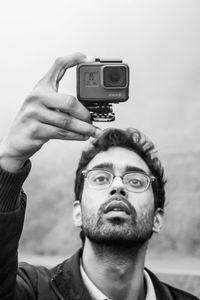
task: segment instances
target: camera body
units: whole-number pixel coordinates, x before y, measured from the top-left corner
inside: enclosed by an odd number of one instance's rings
[[[118,103],[123,102],[128,100],[129,94],[129,68],[127,64],[123,63],[121,59],[96,59],[94,63],[82,63],[77,66],[77,96],[78,100],[84,104],[91,113],[92,120],[97,121],[112,121],[116,118],[112,108],[112,103]]]

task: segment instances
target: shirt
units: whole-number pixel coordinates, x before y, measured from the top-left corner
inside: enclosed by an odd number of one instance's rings
[[[92,299],[93,300],[111,300],[113,299],[108,299],[108,297],[101,292],[95,285],[91,280],[86,273],[83,268],[82,263],[80,265],[80,270],[83,281],[86,287],[87,288]],[[156,296],[153,284],[150,277],[146,271],[144,269],[144,278],[146,285],[146,296],[145,300],[156,300]]]

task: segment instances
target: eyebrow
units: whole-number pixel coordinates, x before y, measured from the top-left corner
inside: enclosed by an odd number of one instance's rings
[[[91,169],[102,169],[114,172],[114,165],[111,163],[101,163],[96,165]],[[135,166],[130,165],[126,165],[124,169],[125,174],[126,172],[137,171],[142,173],[147,174],[147,172],[140,168]]]

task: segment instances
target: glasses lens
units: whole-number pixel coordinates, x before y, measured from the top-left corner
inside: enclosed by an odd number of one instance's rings
[[[141,192],[145,191],[148,187],[150,182],[149,177],[144,174],[140,173],[129,173],[124,176],[124,183],[129,190],[132,191],[137,192]]]
[[[92,170],[88,172],[88,176],[87,176],[89,184],[93,187],[98,188],[103,188],[109,185],[112,179],[112,174],[106,171],[102,170]]]

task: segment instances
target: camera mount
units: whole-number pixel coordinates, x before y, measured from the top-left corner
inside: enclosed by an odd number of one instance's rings
[[[113,108],[111,103],[101,102],[92,102],[94,103],[88,102],[84,102],[84,103],[89,111],[91,116],[91,120],[93,121],[104,122],[110,122],[115,120],[115,113],[113,112]]]

